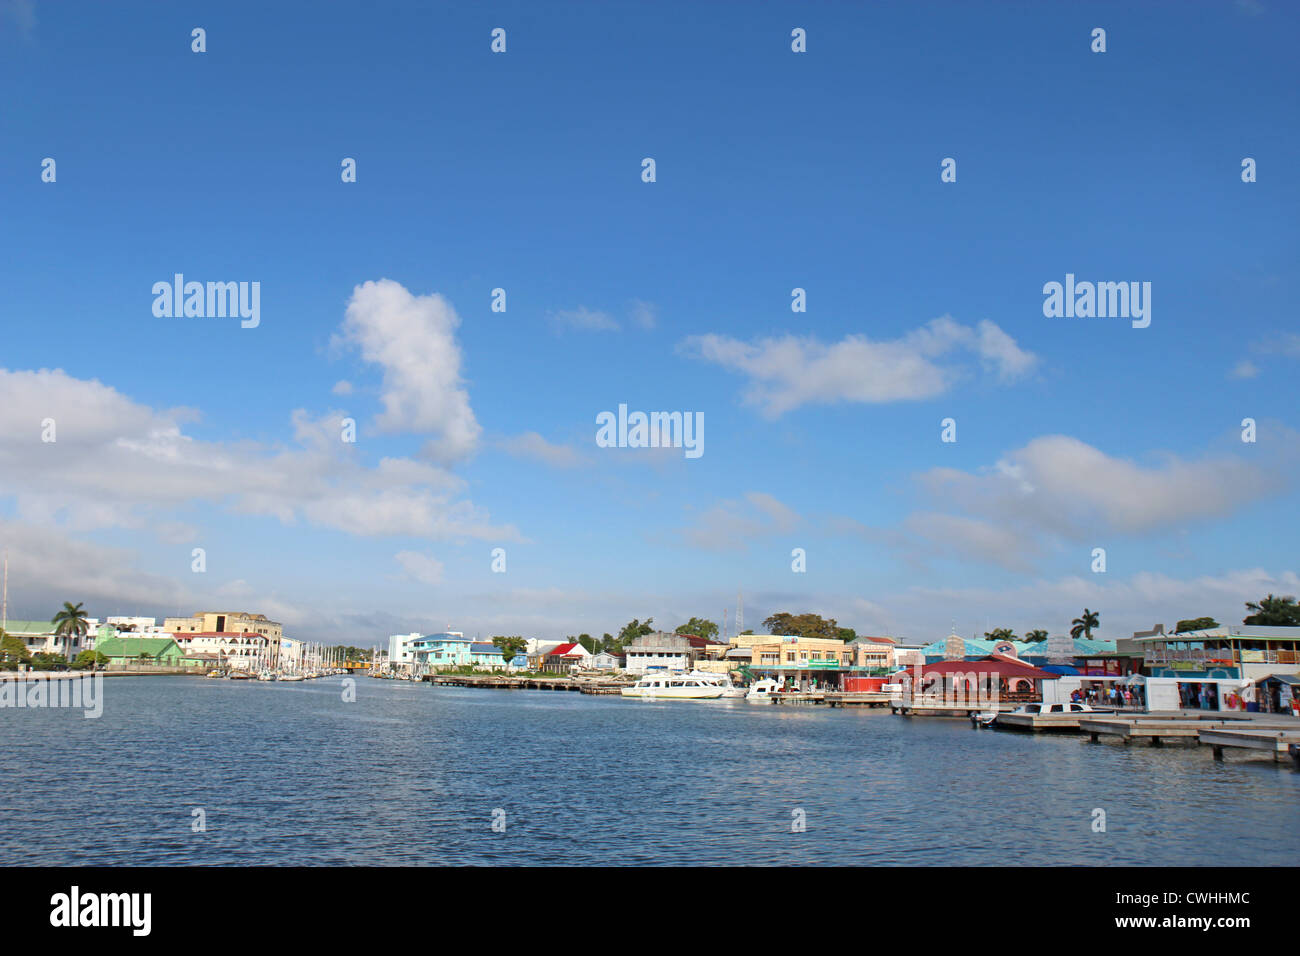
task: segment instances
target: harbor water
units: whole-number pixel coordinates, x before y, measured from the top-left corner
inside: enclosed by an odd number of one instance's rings
[[[651,702],[562,692],[477,690],[355,678],[355,700],[346,701],[343,678],[274,684],[182,677],[131,677],[105,681],[103,715],[94,720],[73,709],[0,709],[6,733],[0,764],[0,861],[7,865],[335,864],[438,864],[1263,865],[1288,863],[1300,841],[1300,775],[1287,763],[1235,756],[1219,764],[1204,747],[1089,744],[1084,738],[973,730],[965,720],[893,717],[887,711],[724,701]]]

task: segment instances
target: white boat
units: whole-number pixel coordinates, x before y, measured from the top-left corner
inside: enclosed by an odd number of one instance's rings
[[[299,675],[284,675],[279,678],[280,681],[300,681],[304,680],[303,676]]]
[[[772,696],[781,686],[780,682],[769,678],[763,678],[750,685],[745,695],[745,699],[750,700],[769,700]]]
[[[659,674],[644,676],[632,686],[621,690],[621,696],[646,699],[688,699],[692,700],[717,699],[723,696],[723,688],[717,684],[684,674]]]
[[[747,689],[733,684],[728,674],[719,674],[695,670],[686,676],[719,686],[723,691],[722,698],[744,698],[747,694]]]

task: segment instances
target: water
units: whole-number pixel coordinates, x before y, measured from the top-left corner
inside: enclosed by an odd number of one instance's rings
[[[457,689],[357,678],[355,703],[343,703],[340,679],[280,684],[169,677],[108,679],[103,718],[86,720],[80,711],[0,709],[5,733],[0,765],[0,864],[667,864],[984,864],[1259,865],[1287,863],[1300,844],[1300,776],[1289,765],[1239,756],[1217,765],[1206,748],[1091,745],[1076,737],[973,731],[965,721],[896,718],[885,711],[749,704],[743,701],[656,703],[567,693]],[[1093,808],[1106,811],[1107,833],[1092,832]],[[207,832],[192,832],[195,807],[205,811]],[[807,832],[791,833],[795,809],[803,811]],[[506,832],[490,828],[497,807],[505,811]]]

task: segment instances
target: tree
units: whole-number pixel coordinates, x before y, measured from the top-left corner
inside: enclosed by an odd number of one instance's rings
[[[110,659],[97,650],[82,650],[78,655],[71,665],[73,669],[81,670],[108,663]]]
[[[1219,623],[1213,617],[1200,617],[1192,619],[1179,620],[1175,628],[1175,633],[1181,633],[1191,631],[1210,629],[1220,627]]]
[[[824,619],[820,615],[809,613],[794,615],[780,611],[764,620],[763,625],[770,634],[792,635],[810,638],[841,639],[840,629],[835,619]]]
[[[858,638],[855,629],[851,628],[839,627],[838,632],[838,638],[846,643],[850,642]]]
[[[1086,639],[1091,639],[1092,629],[1099,627],[1099,613],[1085,608],[1082,616],[1072,621],[1071,636],[1076,639],[1083,635]]]
[[[501,649],[504,663],[508,664],[517,655],[525,651],[527,646],[527,641],[521,636],[497,636],[491,638],[491,643]]]
[[[614,647],[609,650],[616,653],[621,651],[636,638],[654,632],[653,618],[648,618],[642,623],[635,618],[621,629]]]
[[[34,669],[42,671],[57,669],[67,666],[67,659],[61,654],[45,652],[38,652],[32,659],[31,664]]]
[[[71,646],[73,638],[80,639],[88,632],[88,616],[82,608],[82,602],[78,602],[75,606],[65,600],[63,608],[51,619],[51,623],[55,625],[55,634],[64,638],[65,646],[65,657],[70,655]]]
[[[31,663],[31,655],[24,642],[20,639],[3,631],[0,631],[0,669],[12,670],[23,664]]]
[[[1028,643],[1039,643],[1047,640],[1049,635],[1048,631],[1043,629],[1035,629],[1027,632],[1023,640]]]
[[[692,617],[687,623],[676,628],[675,633],[691,635],[713,640],[719,632],[719,627],[715,622],[702,618]]]
[[[1017,640],[1016,636],[1012,630],[1008,628],[995,628],[993,631],[985,632],[984,637],[989,640],[996,641],[1013,641]]]
[[[1243,619],[1243,624],[1266,626],[1300,626],[1300,609],[1294,596],[1285,596],[1279,597],[1269,593],[1265,598],[1257,602],[1247,602],[1245,607],[1253,613]]]
[[[577,637],[576,642],[593,655],[599,651],[599,643],[588,634],[584,633]]]

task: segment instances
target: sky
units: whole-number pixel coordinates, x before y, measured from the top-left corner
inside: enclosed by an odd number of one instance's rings
[[[1085,606],[1099,612],[1103,639],[1203,614],[1238,624],[1250,599],[1297,592],[1298,211],[1297,7],[1276,1],[1182,3],[567,3],[471,4],[51,3],[0,0],[0,544],[9,552],[8,618],[45,620],[67,599],[95,615],[171,615],[221,609],[266,613],[297,638],[371,646],[410,631],[539,637],[616,632],[633,617],[670,629],[696,615],[734,626],[739,593],[748,630],[777,611],[820,613],[860,632],[927,641],[1003,627],[1064,632]],[[701,452],[598,443],[598,417],[620,408],[703,419]],[[1149,288],[1149,318],[1047,316],[1045,286],[1067,278]],[[258,283],[258,318],[166,314],[154,289],[179,274],[187,281]]]

